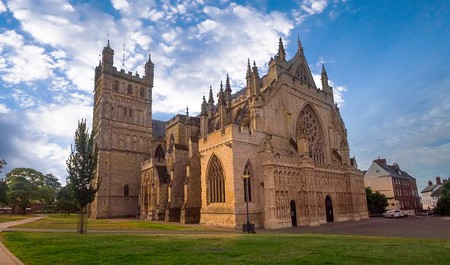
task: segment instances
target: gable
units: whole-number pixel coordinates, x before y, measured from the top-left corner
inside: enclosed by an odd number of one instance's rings
[[[377,163],[373,162],[367,171],[364,176],[364,179],[369,179],[384,176],[390,176],[389,172],[388,172],[380,166]]]
[[[312,75],[311,71],[309,67],[306,59],[302,51],[298,50],[296,54],[292,59],[287,62],[288,67],[287,70],[290,75],[299,80],[303,83],[305,83],[309,85],[314,88],[317,88]]]

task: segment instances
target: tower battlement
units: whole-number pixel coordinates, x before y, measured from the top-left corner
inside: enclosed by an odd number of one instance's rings
[[[113,75],[120,78],[126,79],[130,81],[139,82],[144,82],[145,80],[145,76],[140,76],[140,75],[137,71],[134,75],[134,73],[130,71],[126,71],[125,69],[120,69],[119,71],[117,67],[113,67]]]

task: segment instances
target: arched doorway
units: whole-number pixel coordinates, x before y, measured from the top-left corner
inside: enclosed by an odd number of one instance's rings
[[[326,215],[327,222],[334,222],[334,218],[333,209],[332,201],[330,197],[330,196],[327,195],[325,199]]]
[[[296,209],[296,205],[294,200],[291,200],[290,205],[290,209],[292,225],[294,227],[298,226],[297,225],[297,220]]]

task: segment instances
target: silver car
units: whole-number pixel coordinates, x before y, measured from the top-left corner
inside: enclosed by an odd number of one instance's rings
[[[407,215],[406,213],[401,210],[389,210],[384,213],[383,212],[383,217],[388,218],[399,218],[406,217]]]

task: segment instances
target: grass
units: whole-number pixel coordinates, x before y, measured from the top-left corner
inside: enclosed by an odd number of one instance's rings
[[[436,240],[329,235],[309,234],[249,234],[240,234],[226,235],[220,234],[198,235],[141,235],[91,234],[80,235],[75,233],[2,232],[1,239],[8,249],[27,265],[40,264],[174,264],[355,264],[448,264],[450,249],[450,240]]]
[[[153,222],[144,220],[132,219],[89,219],[87,226],[88,231],[91,230],[148,230],[152,229],[163,230],[192,230],[195,228],[184,226],[178,223]],[[45,218],[26,224],[15,226],[17,228],[28,228],[51,229],[73,229],[75,232],[77,225],[77,215],[73,214],[68,216],[59,214],[50,214]],[[202,229],[200,226],[198,229]]]
[[[11,215],[7,214],[0,214],[0,223],[15,221],[29,218],[33,217],[37,217],[33,215],[23,215],[15,214]]]

